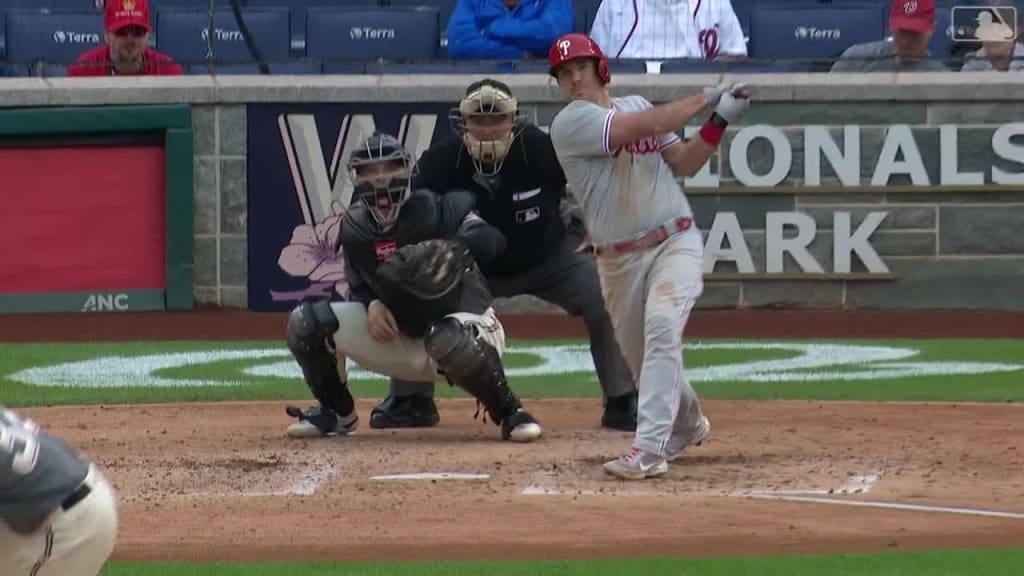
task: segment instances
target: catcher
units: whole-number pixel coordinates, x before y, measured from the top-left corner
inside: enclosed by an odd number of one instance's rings
[[[491,260],[504,250],[504,237],[475,214],[473,194],[464,191],[439,196],[428,189],[411,190],[416,163],[395,137],[376,132],[352,152],[346,164],[354,185],[353,202],[342,221],[338,242],[343,252],[350,293],[348,302],[303,302],[291,312],[287,325],[287,343],[319,405],[304,411],[290,405],[286,412],[299,420],[286,429],[291,438],[350,434],[359,425],[353,397],[347,386],[346,360],[351,359],[362,367],[393,378],[436,381],[444,379],[472,395],[501,429],[502,439],[528,443],[541,436],[541,427],[508,386],[502,363],[505,348],[504,331],[493,310],[491,296],[475,262]]]

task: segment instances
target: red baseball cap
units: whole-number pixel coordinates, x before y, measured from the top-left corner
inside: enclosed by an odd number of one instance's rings
[[[105,7],[105,27],[108,32],[115,32],[127,26],[138,26],[150,31],[150,14],[147,0],[107,0]]]
[[[907,30],[920,33],[928,30],[936,21],[934,0],[894,0],[891,7],[889,22],[889,29],[894,30]]]

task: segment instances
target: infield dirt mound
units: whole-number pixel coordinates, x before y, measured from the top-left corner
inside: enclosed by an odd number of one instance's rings
[[[24,410],[96,460],[118,489],[122,506],[122,527],[114,558],[144,560],[313,560],[513,558],[741,554],[1019,545],[1024,539],[1024,519],[747,499],[737,492],[836,492],[853,477],[874,478],[856,492],[835,497],[995,509],[1024,513],[1024,405],[705,401],[713,429],[710,442],[687,453],[663,479],[628,484],[603,477],[600,464],[628,447],[630,434],[599,430],[599,401],[527,401],[546,429],[540,442],[524,446],[500,441],[496,425],[472,420],[475,405],[464,400],[440,400],[442,427],[424,430],[376,431],[366,426],[371,403],[359,402],[363,427],[351,437],[295,441],[285,438],[285,402],[66,407]],[[454,473],[485,476],[461,480],[381,480],[374,477],[418,473]]]

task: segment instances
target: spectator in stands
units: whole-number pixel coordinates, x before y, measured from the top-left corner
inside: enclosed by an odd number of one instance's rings
[[[150,26],[150,12],[147,0],[108,0],[104,9],[105,33],[105,43],[80,55],[68,70],[68,76],[169,75],[183,75],[183,69],[168,56],[160,53],[148,47]]]
[[[447,30],[449,56],[454,59],[525,59],[546,57],[551,44],[559,37],[572,31],[574,16],[571,0],[457,0]]]
[[[890,9],[889,28],[892,38],[850,46],[831,67],[831,72],[870,72],[893,71],[912,72],[946,71],[950,69],[940,61],[932,59],[928,47],[931,37],[935,30],[936,20],[934,0],[894,0]]]
[[[1019,71],[1024,70],[1024,45],[1021,41],[1024,27],[1024,9],[1017,7],[1017,21],[1007,22],[1015,35],[1015,39],[1010,41],[990,40],[982,40],[980,49],[967,55],[963,65],[960,71],[1006,71],[1010,70]],[[1015,3],[1005,0],[993,0],[987,4],[992,7],[1010,6]]]
[[[729,0],[668,0],[639,2],[634,0],[602,0],[594,18],[590,35],[600,46],[607,47],[610,58],[637,59],[713,59],[721,57],[747,57],[746,41],[739,21]]]

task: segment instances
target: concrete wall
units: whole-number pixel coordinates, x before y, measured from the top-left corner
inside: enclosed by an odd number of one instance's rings
[[[792,153],[792,164],[780,182],[768,187],[739,182],[728,154],[738,131],[732,128],[706,175],[686,186],[700,227],[707,232],[719,212],[734,212],[758,274],[737,277],[734,263],[719,262],[710,275],[701,307],[794,306],[881,308],[977,308],[1024,309],[1024,180],[1018,175],[1024,167],[1000,156],[1020,157],[1024,136],[1006,138],[1008,148],[993,144],[996,131],[1024,134],[1024,102],[1024,79],[1020,75],[943,73],[939,74],[746,76],[755,89],[756,101],[743,126],[766,125],[781,131]],[[246,102],[456,101],[473,77],[325,77],[210,77],[82,80],[49,79],[5,80],[0,86],[7,106],[33,106],[192,102],[195,137],[195,293],[198,303],[246,306]],[[884,211],[888,214],[871,237],[871,243],[892,274],[869,278],[857,261],[852,275],[806,275],[789,256],[781,279],[764,279],[767,212],[807,213],[818,227],[809,251],[827,272],[832,267],[833,213],[849,211],[853,229],[869,211]],[[844,186],[834,171],[823,167],[821,185],[808,186],[803,154],[806,126],[822,126],[842,147],[844,125],[856,125],[861,154],[855,181]],[[871,185],[893,125],[905,125],[916,145],[927,186],[898,173],[883,186]],[[705,85],[722,81],[718,76],[686,75],[682,76],[619,76],[614,83],[614,94],[640,93],[655,102],[690,94]],[[545,127],[562,105],[557,88],[544,76],[505,77],[538,124]],[[749,145],[745,163],[755,174],[766,174],[778,159],[766,139]],[[529,297],[502,302],[502,310],[558,311]],[[982,184],[956,184],[949,162],[956,157],[959,172],[981,172]],[[952,152],[941,125],[957,125],[956,152]]]

